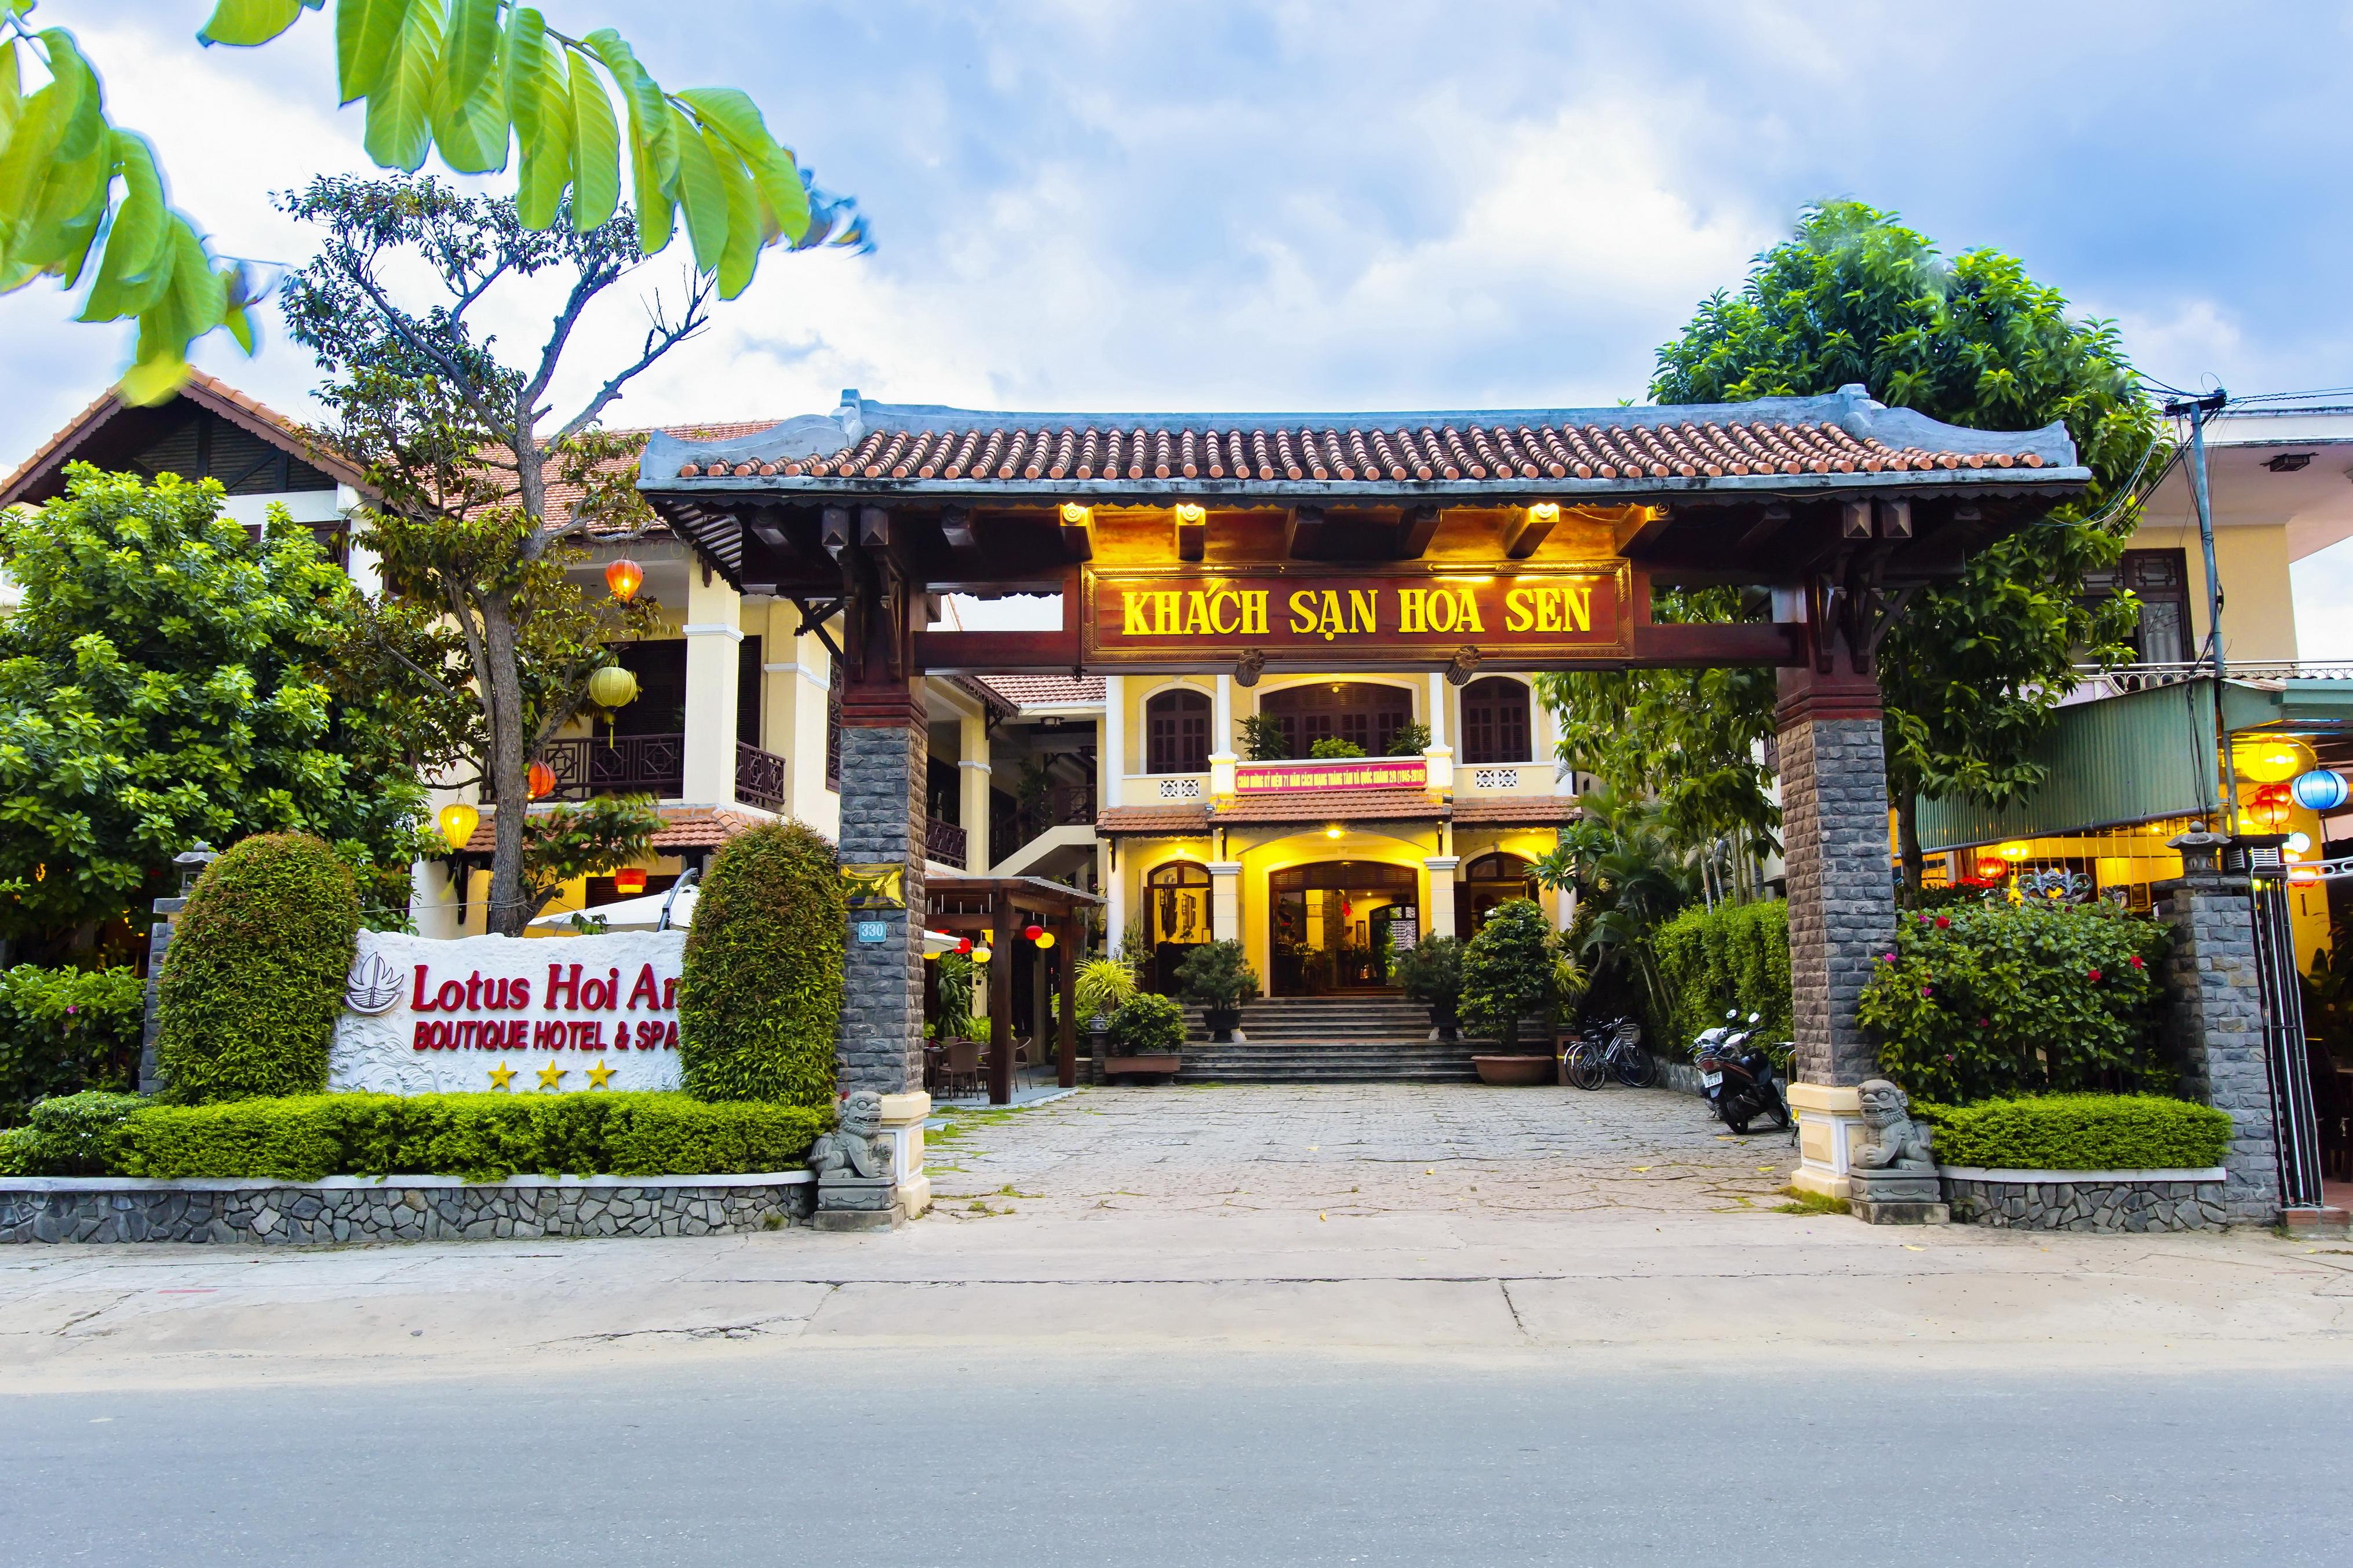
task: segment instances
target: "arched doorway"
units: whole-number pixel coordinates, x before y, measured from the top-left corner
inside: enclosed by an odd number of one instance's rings
[[[1322,682],[1288,688],[1269,693],[1261,702],[1261,711],[1277,719],[1289,757],[1308,758],[1316,741],[1335,738],[1354,742],[1372,756],[1387,754],[1398,731],[1412,721],[1412,694],[1408,689],[1379,682]]]
[[[1210,874],[1199,864],[1180,861],[1165,864],[1154,869],[1146,879],[1146,918],[1151,957],[1149,988],[1161,995],[1175,994],[1175,972],[1193,948],[1215,939]]]
[[[1412,868],[1376,862],[1337,861],[1291,868],[1270,875],[1271,995],[1291,996],[1390,990],[1391,931],[1398,919],[1414,915],[1419,879]]]
[[[1536,899],[1538,890],[1530,875],[1530,864],[1525,858],[1504,852],[1493,851],[1467,861],[1454,889],[1457,934],[1467,942],[1476,932],[1488,911],[1501,904],[1517,899]]]

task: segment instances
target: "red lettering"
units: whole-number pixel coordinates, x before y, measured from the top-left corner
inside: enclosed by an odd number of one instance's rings
[[[676,1006],[675,992],[680,981],[676,976],[664,980],[661,1005],[663,1010],[674,1010]]]
[[[528,1020],[518,1018],[507,1022],[505,1029],[506,1048],[520,1050],[525,1047],[525,1036],[529,1024]]]
[[[455,1012],[466,1005],[466,987],[462,983],[453,979],[443,983],[437,994],[437,1011]]]
[[[569,1009],[577,1009],[579,1005],[580,976],[583,965],[576,963],[571,964],[568,976],[565,973],[563,965],[550,963],[546,1005],[551,1011],[560,1006]]]
[[[478,1008],[481,1005],[480,995],[482,982],[478,970],[470,973],[466,985],[466,1005],[470,1010]]]
[[[611,983],[602,980],[591,979],[583,983],[579,989],[579,1007],[587,1010],[605,1010],[609,1007],[613,988]]]
[[[533,1021],[532,1045],[533,1049],[553,1048],[557,1037],[556,1032],[563,1026],[558,1022],[547,1020]]]
[[[424,1012],[434,1010],[426,996],[426,984],[428,970],[427,964],[415,964],[415,986],[412,1006],[414,1011]]]
[[[420,1020],[416,1023],[413,1042],[413,1049],[422,1051],[429,1048],[428,1038],[430,1026],[427,1021]]]
[[[594,1020],[569,1023],[570,1042],[573,1048],[586,1050],[595,1049],[599,1033],[599,1026]]]
[[[630,1043],[628,1025],[625,1022],[616,1022],[614,1028],[614,1037],[612,1048],[617,1051],[628,1050]]]
[[[429,1049],[445,1050],[450,1047],[451,1033],[450,1025],[445,1021],[435,1021],[428,1026],[431,1032]]]
[[[679,1041],[679,1025],[673,1020],[667,1026],[663,1046],[667,1049],[677,1049]]]
[[[604,994],[607,999],[604,1005],[604,1010],[614,1010],[618,1004],[620,994],[618,987],[618,968],[609,969]]]
[[[528,980],[517,978],[510,983],[510,1000],[507,1005],[518,1009],[527,1008],[531,1003],[531,986]]]
[[[650,963],[643,965],[628,1000],[628,1007],[634,1012],[641,1006],[655,1007],[661,1006],[659,986]]]

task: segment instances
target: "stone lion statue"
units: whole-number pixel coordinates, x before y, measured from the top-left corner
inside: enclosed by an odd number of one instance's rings
[[[891,1154],[887,1143],[879,1136],[881,1119],[881,1096],[870,1089],[851,1092],[842,1107],[836,1130],[820,1135],[812,1145],[808,1160],[810,1169],[821,1180],[829,1175],[847,1175],[871,1179],[887,1177],[891,1172]]]
[[[1875,1141],[1857,1150],[1853,1158],[1859,1169],[1880,1171],[1918,1171],[1934,1169],[1929,1130],[1914,1121],[1908,1115],[1908,1095],[1895,1084],[1881,1078],[1863,1082],[1859,1089],[1862,1116]]]

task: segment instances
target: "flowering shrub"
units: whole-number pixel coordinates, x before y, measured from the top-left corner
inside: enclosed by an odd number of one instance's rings
[[[2023,1093],[2080,1090],[2102,1086],[2104,1075],[2137,1076],[2147,1070],[2165,929],[2110,906],[2027,903],[1905,911],[1862,995],[1861,1023],[1881,1038],[1881,1069],[1917,1098],[1956,1104]]]

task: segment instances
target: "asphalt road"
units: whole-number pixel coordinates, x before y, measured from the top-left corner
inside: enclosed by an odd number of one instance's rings
[[[14,1394],[0,1404],[0,1560],[14,1565],[337,1564],[339,1568],[760,1564],[2337,1564],[2353,1536],[2353,1370],[2094,1373],[1819,1358],[1765,1368],[1721,1352],[1640,1365],[1601,1351],[1445,1360],[1405,1352],[1175,1352],[1152,1357],[923,1346],[885,1352],[721,1346],[706,1353],[513,1374],[408,1376]]]

